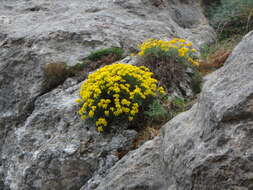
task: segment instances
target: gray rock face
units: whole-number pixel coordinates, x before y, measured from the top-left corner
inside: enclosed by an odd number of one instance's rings
[[[95,127],[84,123],[76,115],[77,106],[74,101],[77,97],[76,92],[80,85],[76,85],[72,87],[64,89],[64,84],[62,87],[37,98],[32,114],[28,117],[23,126],[9,132],[6,137],[2,149],[2,167],[5,180],[5,185],[11,189],[26,190],[33,190],[38,189],[42,190],[61,189],[79,189],[95,173],[102,174],[118,160],[117,152],[131,149],[131,144],[137,133],[135,131],[127,130],[120,134],[112,135],[105,135],[99,134],[95,131]]]
[[[74,101],[80,84],[70,79],[62,86],[50,92],[45,92],[42,86],[43,80],[43,74],[42,69],[45,64],[53,62],[65,62],[69,65],[74,65],[78,60],[94,50],[103,47],[118,46],[131,50],[140,42],[150,37],[167,38],[177,36],[191,40],[197,45],[214,40],[214,34],[202,13],[200,2],[189,0],[183,1],[167,0],[102,0],[58,0],[52,1],[42,0],[38,1],[14,0],[0,0],[0,148],[1,153],[0,166],[0,189],[9,190],[63,189],[70,190],[78,189],[94,176],[101,178],[107,174],[109,168],[113,166],[118,160],[117,151],[130,151],[132,142],[136,135],[135,131],[126,130],[122,134],[103,136],[99,135],[89,124],[82,123],[77,117],[75,112],[77,108]]]
[[[89,190],[93,189],[100,190],[135,190],[135,189],[142,190],[161,190],[165,189],[165,183],[160,162],[160,158],[159,151],[161,144],[160,138],[156,138],[152,141],[145,142],[145,144],[135,151],[130,152],[119,161],[108,171],[108,175],[102,178],[100,176],[96,176],[89,180],[85,186],[80,190]]]
[[[158,189],[173,190],[222,190],[227,189],[240,190],[253,189],[253,84],[253,32],[250,32],[236,48],[226,63],[224,67],[211,74],[205,84],[197,104],[190,110],[177,116],[163,127],[161,136],[145,144],[140,148],[130,153],[113,167],[105,178],[100,181],[100,185],[95,188],[85,188],[81,190],[96,189],[120,189],[143,190],[150,189],[154,190]],[[143,156],[143,151],[147,149],[146,156]],[[145,179],[145,185],[143,185],[143,179]],[[162,142],[160,146],[158,142]]]

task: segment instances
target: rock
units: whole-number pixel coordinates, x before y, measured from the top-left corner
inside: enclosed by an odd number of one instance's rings
[[[2,146],[2,153],[1,157],[3,170],[0,171],[4,177],[4,185],[12,190],[30,190],[39,189],[41,190],[64,189],[68,190],[81,188],[90,177],[96,173],[105,173],[107,169],[116,163],[119,159],[117,155],[118,151],[130,151],[132,143],[136,136],[137,132],[130,130],[126,130],[119,134],[108,134],[102,135],[95,131],[95,127],[82,122],[76,114],[77,106],[74,101],[77,97],[77,91],[80,85],[78,84],[66,89],[60,88],[37,98],[34,105],[34,109],[32,113],[27,119],[23,126],[10,130],[6,135],[4,143]],[[75,83],[67,79],[66,83]]]
[[[161,145],[161,141],[158,137],[153,140],[147,142],[137,150],[130,152],[119,161],[108,171],[108,175],[105,177],[96,176],[89,180],[85,186],[80,189],[82,190],[94,190],[92,189],[101,190],[138,190],[161,190],[165,189],[164,183],[165,184],[162,172],[160,161],[159,149]]]
[[[162,134],[155,139],[147,142],[137,150],[130,152],[113,166],[106,177],[89,181],[81,190],[115,190],[119,189],[136,190],[155,190],[159,189],[163,190],[212,190],[237,189],[244,190],[253,188],[253,89],[253,52],[251,51],[253,46],[253,32],[250,32],[236,48],[226,63],[224,67],[211,74],[206,81],[197,103],[188,111],[180,114],[167,123],[162,129]],[[88,186],[93,183],[97,185],[94,186]]]

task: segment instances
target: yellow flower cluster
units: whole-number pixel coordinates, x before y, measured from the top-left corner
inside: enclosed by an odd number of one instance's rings
[[[143,103],[148,98],[156,97],[159,94],[164,94],[165,92],[163,88],[157,85],[158,81],[152,77],[153,73],[149,71],[149,69],[145,67],[139,67],[123,63],[116,63],[104,67],[89,75],[87,80],[83,83],[80,89],[80,99],[77,100],[81,106],[79,113],[82,119],[90,118],[95,120],[98,131],[103,131],[105,126],[106,126],[117,117],[125,118],[131,122],[138,113],[139,113]]]
[[[177,50],[178,54],[179,57],[183,57],[184,58],[191,63],[196,66],[200,66],[198,62],[194,60],[192,55],[198,51],[192,47],[192,43],[190,42],[185,41],[187,40],[177,38],[173,38],[173,39],[169,41],[165,41],[156,39],[150,39],[139,45],[140,52],[137,54],[140,56],[144,56],[147,50],[153,48],[159,48],[163,51],[165,51],[165,52],[170,50],[173,49]]]

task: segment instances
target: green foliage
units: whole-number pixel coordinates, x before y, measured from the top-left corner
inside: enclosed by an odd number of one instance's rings
[[[219,36],[219,40],[222,40],[231,37],[231,36],[244,34],[253,29],[253,1],[251,0],[221,0],[220,4],[216,2],[209,6],[207,10],[207,16],[209,17],[211,25],[215,28]]]
[[[172,98],[170,102],[170,118],[172,118],[179,114],[180,113],[185,111],[189,109],[189,108],[188,104],[190,103],[183,98],[176,96],[172,97]]]
[[[174,109],[178,109],[176,110],[182,112],[184,111],[186,106],[186,102],[185,99],[181,98],[182,97],[175,96],[172,100],[171,102],[173,106]]]
[[[194,93],[197,94],[201,92],[202,84],[202,77],[200,73],[197,69],[193,67],[192,69],[193,71],[191,78],[191,87]]]
[[[162,102],[160,99],[156,99],[149,105],[148,109],[149,110],[145,112],[145,116],[146,114],[150,123],[151,121],[151,126],[155,124],[163,124],[174,117],[180,113],[184,112],[191,108],[191,107],[193,104],[195,102],[188,99],[185,99],[181,97],[177,96],[165,96],[163,100],[162,98]],[[167,102],[164,100],[165,98],[167,101]]]
[[[72,76],[76,76],[80,81],[85,79],[88,75],[88,73],[97,69],[100,67],[110,64],[117,61],[123,57],[124,51],[122,48],[114,47],[110,47],[112,48],[107,48],[98,50],[93,52],[75,65],[70,67],[69,68],[70,71]]]
[[[210,45],[211,44],[204,44],[200,49],[201,57],[200,55],[201,60],[207,60],[210,55],[215,54],[215,52],[220,51],[231,51],[240,40],[241,40],[242,36],[243,35],[239,35],[236,37],[230,38],[218,41]]]
[[[93,52],[84,59],[86,59],[92,61],[96,61],[100,60],[104,57],[111,55],[114,55],[115,57],[115,59],[119,59],[122,58],[124,51],[122,48],[116,47],[110,47],[112,48],[107,48],[98,50],[94,52]]]
[[[200,50],[201,56],[199,57],[203,60],[206,60],[210,54],[214,53],[217,49],[218,48],[211,46],[213,45],[205,44],[200,48]]]
[[[169,113],[165,106],[163,104],[159,99],[154,99],[152,103],[148,106],[148,111],[145,111],[145,115],[147,115],[150,121],[153,122],[158,123],[162,123],[168,120],[169,118]]]
[[[243,36],[242,35],[238,35],[224,40],[218,40],[214,43],[209,45],[205,45],[201,47],[201,56],[200,56],[202,61],[200,65],[199,70],[203,75],[205,75],[216,70],[221,67],[222,67],[234,48],[236,46]]]

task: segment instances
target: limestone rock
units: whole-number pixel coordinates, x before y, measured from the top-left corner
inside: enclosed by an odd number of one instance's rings
[[[11,189],[24,190],[30,190],[38,189],[42,190],[63,189],[67,190],[80,188],[95,173],[105,173],[108,168],[115,164],[118,160],[117,151],[129,151],[133,141],[137,133],[131,130],[126,130],[119,134],[112,134],[102,135],[95,131],[95,127],[82,122],[78,117],[76,113],[77,109],[77,105],[74,101],[77,97],[77,90],[80,85],[78,84],[74,86],[66,89],[59,88],[38,98],[35,102],[34,109],[32,113],[27,119],[23,126],[9,130],[8,134],[2,147],[2,166],[5,186]]]
[[[158,137],[153,140],[147,142],[137,150],[130,152],[113,166],[108,172],[107,176],[103,178],[97,176],[88,181],[88,183],[80,190],[90,190],[94,189],[99,190],[134,190],[165,190],[166,188],[165,183],[162,172],[162,168],[161,168],[159,151],[161,144],[161,139]]]

